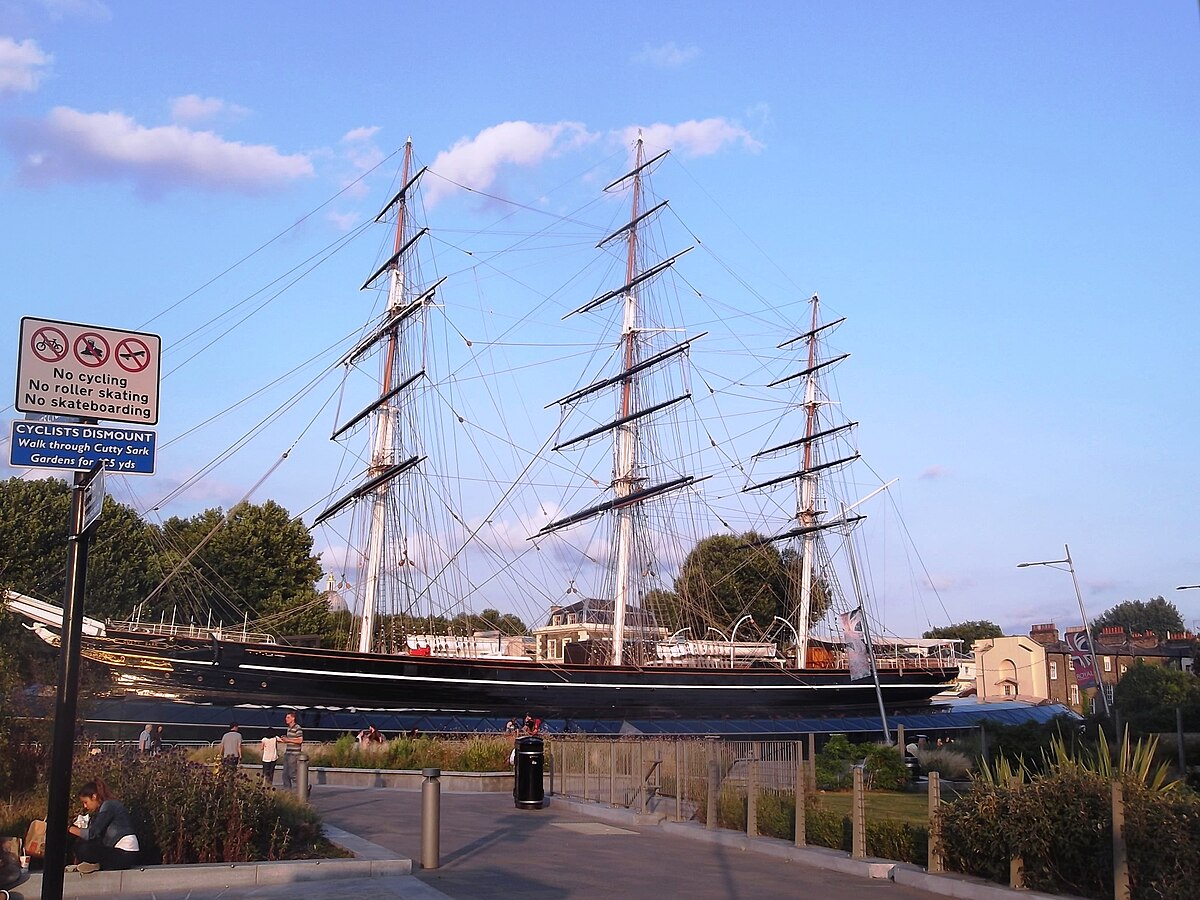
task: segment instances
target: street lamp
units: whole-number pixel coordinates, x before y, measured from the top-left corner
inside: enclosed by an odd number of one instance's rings
[[[1077,578],[1069,550],[1069,545],[1064,544],[1065,559],[1057,560],[1019,563],[1018,568],[1038,566],[1046,566],[1054,568],[1058,568],[1065,564],[1066,570],[1070,572],[1082,619],[1084,630],[1087,637],[1090,655],[1094,674],[1102,701],[1106,717],[1112,716],[1107,695],[1101,676],[1092,636],[1091,627],[1085,609]]]

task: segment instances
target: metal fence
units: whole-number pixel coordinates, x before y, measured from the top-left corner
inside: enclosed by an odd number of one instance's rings
[[[709,807],[710,789],[715,784],[748,793],[768,791],[795,795],[798,771],[808,772],[808,785],[814,782],[810,743],[795,741],[724,741],[705,739],[555,735],[546,741],[552,761],[551,791],[568,797],[649,812],[665,813],[676,821],[692,819],[700,808]]]

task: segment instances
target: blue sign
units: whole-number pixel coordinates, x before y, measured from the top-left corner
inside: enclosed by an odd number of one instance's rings
[[[156,432],[132,427],[73,424],[48,421],[12,421],[9,465],[14,467],[89,470],[101,460],[109,472],[124,474],[153,475],[155,467]]]

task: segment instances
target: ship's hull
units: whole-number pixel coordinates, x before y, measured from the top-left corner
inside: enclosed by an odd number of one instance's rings
[[[131,634],[85,640],[84,655],[142,683],[191,697],[271,704],[291,704],[507,715],[528,712],[545,717],[699,717],[785,715],[809,711],[872,708],[878,703],[873,680],[852,681],[845,670],[796,670],[769,666],[729,669],[544,664],[537,662],[367,654],[270,644],[191,640],[149,641]],[[955,667],[921,667],[880,671],[881,692],[887,706],[919,704],[944,690],[957,674]]]

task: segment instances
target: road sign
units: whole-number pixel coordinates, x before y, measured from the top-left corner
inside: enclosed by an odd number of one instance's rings
[[[139,475],[153,475],[155,467],[156,432],[124,426],[101,426],[42,421],[18,421],[11,423],[10,465],[14,467],[63,469],[79,471],[91,469],[97,462],[103,462],[106,469],[115,473]]]
[[[23,317],[21,323],[16,396],[16,409],[23,412],[70,415],[93,419],[148,425],[157,424],[161,347],[161,339],[156,335],[74,323]]]
[[[85,487],[84,508],[84,517],[82,527],[84,532],[99,519],[102,510],[105,493],[105,470],[101,467],[90,480]]]

